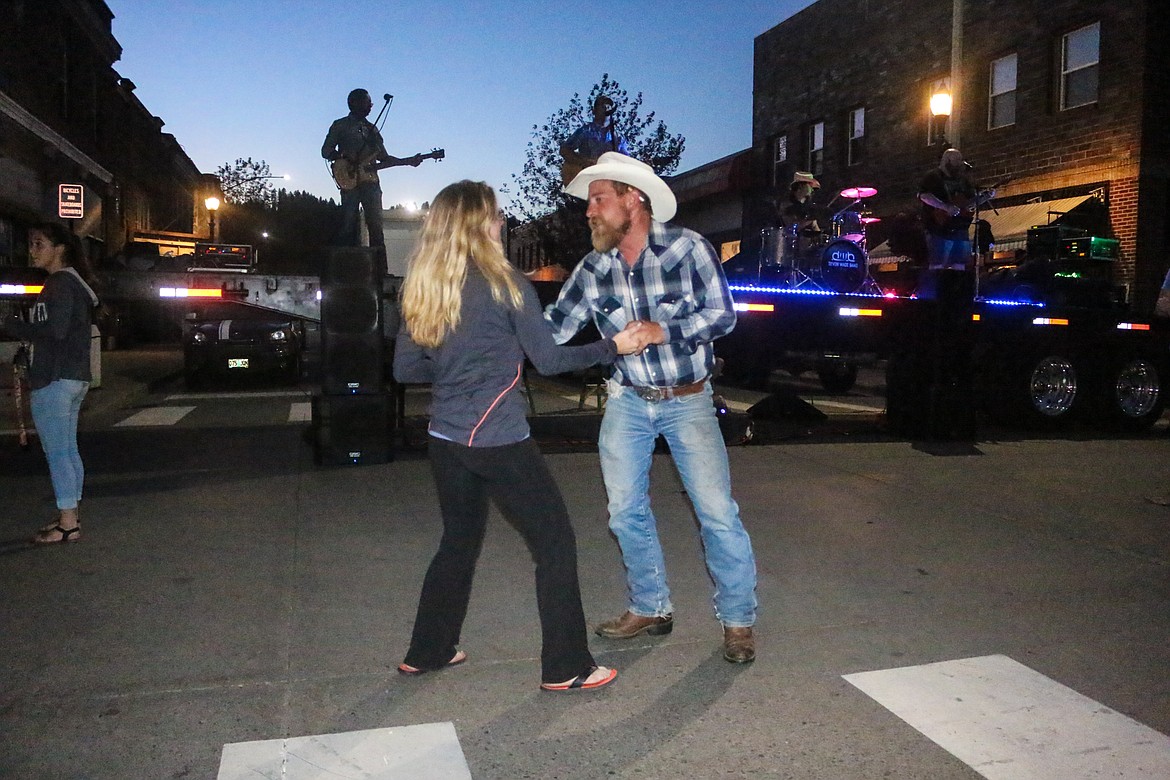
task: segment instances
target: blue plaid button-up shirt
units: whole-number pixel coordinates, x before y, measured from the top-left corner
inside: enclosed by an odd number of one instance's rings
[[[668,336],[665,344],[649,346],[641,355],[619,356],[614,366],[614,378],[625,385],[671,387],[690,384],[709,376],[714,366],[713,340],[732,331],[736,320],[732,300],[720,263],[708,241],[694,231],[653,221],[647,246],[633,267],[626,266],[617,248],[606,253],[591,252],[580,262],[564,285],[557,301],[544,311],[559,344],[568,341],[592,318],[603,337],[612,337],[633,320],[651,320],[662,326]]]

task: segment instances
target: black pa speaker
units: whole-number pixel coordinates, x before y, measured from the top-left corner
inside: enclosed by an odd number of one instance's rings
[[[382,326],[382,283],[384,275],[382,253],[362,246],[330,249],[321,278],[321,306],[322,390],[325,395],[382,393],[384,350]]]
[[[312,398],[312,429],[315,461],[320,465],[354,465],[386,463],[392,460],[391,397],[388,393],[349,395],[319,395]]]

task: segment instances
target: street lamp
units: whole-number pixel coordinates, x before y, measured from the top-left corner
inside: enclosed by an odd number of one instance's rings
[[[929,100],[929,107],[931,116],[929,141],[932,145],[937,143],[944,146],[949,145],[946,136],[946,125],[952,113],[953,107],[953,101],[948,79],[940,79],[934,83]]]
[[[210,196],[205,199],[205,206],[208,210],[209,214],[209,232],[212,243],[216,243],[217,237],[215,215],[220,205],[220,199],[214,196]]]

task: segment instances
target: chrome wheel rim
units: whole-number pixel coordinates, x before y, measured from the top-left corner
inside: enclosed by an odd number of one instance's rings
[[[1139,419],[1149,414],[1156,408],[1160,393],[1160,383],[1157,371],[1152,362],[1142,359],[1135,359],[1126,364],[1117,375],[1114,390],[1114,399],[1118,410],[1127,418]]]
[[[1071,362],[1062,357],[1050,356],[1040,361],[1033,370],[1030,382],[1030,396],[1033,407],[1038,413],[1047,417],[1058,417],[1069,412],[1073,405],[1077,392],[1077,381],[1076,372]]]

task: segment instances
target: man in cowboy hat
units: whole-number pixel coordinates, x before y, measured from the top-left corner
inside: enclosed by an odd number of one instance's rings
[[[779,208],[779,216],[782,226],[796,225],[798,232],[820,232],[810,199],[815,189],[820,189],[820,184],[811,172],[796,171],[789,187],[788,197]]]
[[[724,629],[723,656],[732,663],[747,663],[755,658],[756,568],[751,543],[731,494],[728,458],[712,400],[713,340],[731,331],[735,323],[733,304],[722,269],[711,245],[700,234],[664,223],[675,215],[676,199],[668,186],[646,163],[609,151],[573,179],[564,191],[585,201],[594,250],[581,261],[563,287],[558,300],[545,311],[559,343],[567,341],[591,319],[607,338],[635,321],[646,343],[642,352],[619,359],[607,383],[608,397],[599,438],[599,454],[608,497],[609,526],[618,540],[627,572],[628,608],[620,617],[599,624],[596,633],[615,640],[671,632],[673,615],[662,550],[649,500],[649,473],[657,436],[664,436],[699,521],[708,570],[715,583],[714,607]]]

